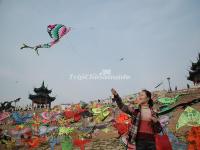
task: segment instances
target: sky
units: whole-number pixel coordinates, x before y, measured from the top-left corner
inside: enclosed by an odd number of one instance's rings
[[[200,48],[200,0],[194,0],[122,0],[41,0],[0,0],[0,42],[0,101],[12,100],[21,96],[20,106],[32,103],[28,98],[28,94],[33,94],[33,87],[40,87],[43,80],[52,92],[51,96],[57,96],[53,105],[64,103],[74,103],[80,100],[87,101],[109,97],[111,95],[110,90],[112,87],[117,89],[121,95],[125,95],[137,92],[143,88],[153,91],[156,84],[162,81],[165,83],[157,89],[169,89],[166,78],[170,76],[172,87],[185,88],[187,83],[192,85],[191,81],[187,81],[188,71],[192,61],[196,61]],[[73,29],[52,48],[39,50],[40,56],[37,56],[33,50],[27,49],[19,50],[23,43],[25,43],[33,46],[39,44],[46,43],[51,40],[46,30],[48,24],[62,24]],[[127,80],[77,80],[68,78],[71,74],[75,75],[100,73],[103,69],[110,71],[112,75],[129,75],[131,78]],[[119,58],[125,58],[122,62]]]

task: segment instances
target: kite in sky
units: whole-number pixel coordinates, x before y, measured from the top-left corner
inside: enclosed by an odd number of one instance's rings
[[[124,61],[125,58],[123,57],[119,59],[121,60],[119,61]]]
[[[156,88],[160,87],[163,83],[164,82],[160,82],[159,84],[154,87]]]
[[[52,41],[48,43],[44,44],[42,44],[35,46],[31,47],[33,46],[29,46],[25,44],[23,44],[23,46],[19,49],[29,48],[35,50],[35,52],[39,55],[38,49],[41,48],[49,48],[53,46],[55,44],[59,42],[59,40],[71,30],[71,27],[67,27],[61,24],[56,24],[52,25],[48,25],[47,29],[47,33],[48,31],[50,38],[51,36]]]

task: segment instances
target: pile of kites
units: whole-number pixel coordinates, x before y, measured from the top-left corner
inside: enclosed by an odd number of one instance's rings
[[[35,112],[34,113],[30,111],[16,112],[8,113],[10,112],[4,112],[0,113],[0,123],[2,128],[4,123],[6,129],[1,128],[0,133],[0,139],[1,145],[4,145],[6,149],[11,149],[14,147],[21,147],[19,146],[27,147],[27,149],[33,149],[45,144],[53,150],[56,145],[61,145],[63,150],[69,150],[75,147],[80,147],[80,149],[84,149],[84,145],[91,142],[92,137],[98,135],[97,131],[101,130],[105,132],[105,133],[109,131],[108,126],[116,126],[118,129],[118,123],[123,124],[123,117],[121,113],[115,122],[111,116],[112,110],[109,105],[97,104],[88,105],[87,103],[81,102],[79,103],[68,107],[63,110],[60,106],[56,106],[51,110],[43,109],[43,111]],[[128,116],[125,117],[127,120]]]
[[[97,137],[102,132],[106,134],[115,130],[118,135],[121,139],[123,145],[123,138],[126,136],[131,125],[131,120],[130,116],[122,112],[113,104],[105,104],[97,102],[94,102],[90,104],[81,101],[80,103],[68,106],[64,109],[60,106],[55,106],[52,110],[46,109],[42,109],[39,111],[31,112],[33,111],[11,112],[4,112],[0,113],[0,145],[4,145],[4,149],[11,149],[14,147],[25,147],[28,149],[33,149],[38,148],[45,145],[53,150],[54,150],[56,145],[61,146],[63,150],[69,150],[74,148],[72,147],[78,147],[83,150],[86,144],[91,144],[94,138]],[[195,104],[199,102],[199,99],[195,99],[190,102],[177,105],[173,107],[174,108],[181,107],[184,109],[178,119],[176,126],[177,131],[181,128],[185,126],[191,126],[195,127],[189,133],[187,139],[188,143],[188,147],[194,147],[199,144],[199,137],[197,133],[199,133],[200,119],[200,112],[192,108],[192,104]],[[169,106],[177,102],[180,95],[173,98],[165,98],[159,99],[158,97],[158,102],[169,108],[162,109],[157,113],[161,116],[159,118],[162,126],[167,129],[171,117],[170,112],[175,110]],[[170,130],[168,134],[172,144],[174,148],[182,147],[183,149],[187,147],[187,143],[181,142]],[[127,103],[127,99],[123,101]]]
[[[186,137],[178,137],[178,138],[170,131],[168,131],[168,136],[172,144],[173,149],[182,150],[194,150],[200,148],[199,138],[200,136],[199,132],[200,126],[200,111],[192,107],[193,105],[198,103],[200,102],[200,98],[194,99],[188,102],[182,102],[180,101],[180,97],[187,94],[179,94],[174,97],[166,97],[158,98],[157,101],[161,104],[160,108],[160,112],[157,113],[160,117],[160,121],[162,126],[166,129],[168,130],[167,124],[168,125],[170,121],[171,116],[172,117],[173,117],[172,112],[176,110],[177,108],[181,108],[182,110],[180,114],[176,123],[175,129],[175,133],[180,131],[180,129],[187,128]],[[192,127],[191,130],[187,127]],[[176,103],[178,102],[179,104]]]

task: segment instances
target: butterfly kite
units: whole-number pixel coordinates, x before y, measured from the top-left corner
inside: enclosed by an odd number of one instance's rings
[[[189,106],[188,106],[180,116],[178,121],[176,125],[176,130],[177,130],[182,127],[186,125],[191,126],[199,126],[200,124],[200,112]]]
[[[92,108],[93,115],[95,116],[95,122],[98,123],[99,123],[105,120],[108,116],[110,114],[109,107],[101,107],[99,108]]]
[[[39,129],[39,135],[44,135],[48,133],[52,132],[58,129],[58,127],[54,126],[50,127],[44,126],[40,126]]]
[[[39,55],[38,49],[41,48],[49,48],[51,47],[57,43],[58,43],[61,38],[68,33],[71,29],[70,27],[67,27],[61,24],[54,24],[52,25],[48,25],[47,30],[47,31],[52,40],[51,42],[44,44],[42,44],[34,46],[29,46],[25,44],[23,44],[23,46],[19,49],[29,48],[35,50],[35,52]]]
[[[22,115],[17,112],[14,112],[14,114],[13,112],[11,116],[15,123],[16,124],[21,124],[25,123],[32,118],[32,114],[26,114]]]
[[[59,131],[58,135],[61,135],[66,134],[67,135],[73,132],[74,130],[74,128],[66,127],[59,127]]]

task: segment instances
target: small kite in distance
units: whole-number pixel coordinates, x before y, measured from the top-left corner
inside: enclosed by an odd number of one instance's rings
[[[124,61],[125,58],[123,57],[119,59],[121,60],[119,61]]]
[[[159,84],[154,87],[157,88],[163,84],[163,82],[159,83]]]

